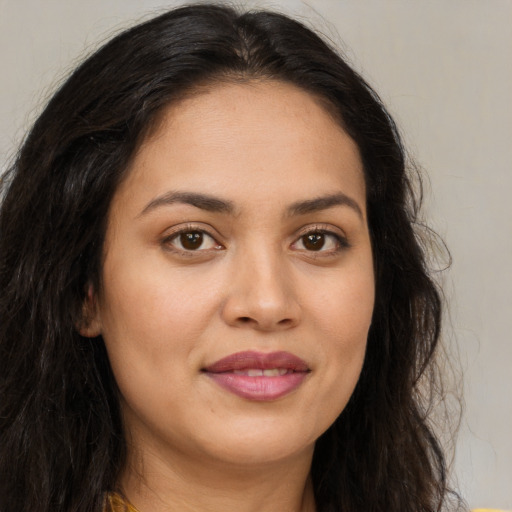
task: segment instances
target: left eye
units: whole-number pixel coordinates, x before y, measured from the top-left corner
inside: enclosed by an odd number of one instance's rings
[[[168,239],[168,243],[177,249],[184,251],[195,251],[213,249],[221,247],[213,237],[202,231],[196,230],[191,230],[178,233]]]
[[[293,244],[293,248],[297,250],[301,250],[318,252],[323,251],[336,251],[342,245],[339,237],[330,233],[315,231],[306,234],[302,236]]]

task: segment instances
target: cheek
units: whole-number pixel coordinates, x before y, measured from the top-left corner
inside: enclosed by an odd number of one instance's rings
[[[314,327],[317,331],[318,346],[317,353],[320,368],[322,372],[322,393],[317,402],[320,409],[318,417],[324,422],[322,428],[327,428],[344,409],[358,381],[364,360],[368,333],[372,318],[374,302],[374,289],[373,274],[370,267],[370,272],[351,273],[349,278],[333,280],[337,285],[326,286],[324,293],[310,296],[311,303],[316,321]]]
[[[208,295],[198,282],[180,278],[179,273],[171,276],[167,268],[157,262],[139,267],[117,260],[105,265],[104,291],[101,300],[101,317],[102,331],[112,367],[121,388],[122,382],[136,379],[141,387],[152,381],[153,376],[163,379],[168,379],[170,373],[176,374],[193,361],[196,346],[212,305],[207,303]]]
[[[150,265],[143,268],[122,271],[121,266],[106,273],[102,314],[102,332],[112,369],[123,399],[126,414],[144,418],[143,423],[152,424],[157,431],[159,423],[154,416],[154,411],[177,410],[174,397],[179,396],[182,403],[187,401],[186,389],[190,387],[191,370],[198,359],[196,354],[205,316],[204,308],[198,307],[196,295],[177,291],[185,285],[178,279],[167,279],[157,266]]]
[[[102,321],[106,329],[113,327],[126,333],[145,334],[149,339],[162,338],[162,344],[178,332],[183,333],[200,328],[201,319],[207,317],[207,312],[212,309],[215,296],[212,283],[203,275],[195,275],[192,279],[186,271],[174,268],[161,253],[155,251],[155,255],[141,262],[124,260],[119,258],[105,265],[105,279]]]
[[[313,288],[309,287],[308,299],[309,309],[313,312],[312,316],[316,321],[318,329],[324,332],[327,339],[340,339],[339,348],[346,343],[359,345],[362,339],[365,343],[373,312],[375,296],[375,289],[372,265],[369,264],[343,270],[341,277],[335,273],[325,278],[323,282]],[[334,344],[331,348],[335,349],[339,344]]]

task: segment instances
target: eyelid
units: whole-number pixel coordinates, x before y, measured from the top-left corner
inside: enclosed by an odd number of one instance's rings
[[[350,247],[350,244],[345,234],[341,229],[329,224],[314,224],[305,226],[296,233],[293,243],[291,245],[292,248],[296,244],[306,235],[316,233],[322,234],[334,237],[337,243],[337,247],[332,250],[320,250],[316,251],[304,249],[296,249],[307,254],[315,257],[336,255],[340,252]]]
[[[297,232],[295,236],[299,238],[310,233],[316,232],[328,234],[331,234],[340,238],[346,239],[346,236],[343,230],[331,224],[321,223],[316,223],[312,224],[309,224],[300,228]]]
[[[207,253],[220,250],[225,248],[223,243],[219,242],[220,235],[213,233],[213,228],[200,223],[188,223],[175,226],[165,232],[165,233],[162,237],[161,242],[168,250],[189,256]],[[192,232],[200,232],[213,240],[217,246],[213,248],[193,250],[181,249],[172,245],[171,242],[179,236],[179,235]]]
[[[190,222],[174,226],[165,232],[161,239],[161,243],[169,251],[191,257],[209,253],[225,249],[225,245],[218,240],[222,237],[211,226],[200,223],[195,223]],[[311,256],[332,256],[350,247],[350,245],[344,232],[338,227],[328,224],[323,223],[319,224],[309,224],[299,229],[294,236],[291,247],[300,242],[301,238],[309,234],[317,233],[326,235],[335,238],[337,246],[335,249],[321,250],[316,251],[305,249],[295,249],[298,251],[306,253]],[[183,233],[199,232],[212,239],[216,246],[211,248],[194,250],[188,249],[181,249],[173,245],[171,242]]]
[[[194,222],[189,221],[177,224],[168,228],[163,231],[162,237],[165,238],[171,237],[181,233],[192,231],[196,231],[203,232],[215,239],[222,238],[222,235],[214,228],[209,224],[201,222]]]

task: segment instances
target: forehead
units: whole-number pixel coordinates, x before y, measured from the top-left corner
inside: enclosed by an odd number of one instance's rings
[[[202,144],[208,139],[213,144],[220,143],[224,150],[228,148],[229,140],[236,144],[244,141],[246,148],[260,144],[271,145],[275,135],[279,134],[279,142],[296,142],[299,136],[304,143],[318,144],[318,140],[313,135],[320,132],[325,145],[336,144],[341,136],[347,136],[337,119],[337,114],[328,105],[328,101],[318,97],[292,84],[276,80],[255,79],[239,82],[220,82],[194,89],[182,100],[172,104],[162,111],[160,119],[147,143],[172,130],[193,135],[188,142]],[[228,141],[223,137],[228,133],[231,135]],[[286,125],[287,131],[280,130]]]
[[[206,88],[170,106],[164,111],[151,133],[141,145],[134,158],[127,178],[120,188],[156,195],[162,193],[167,188],[204,191],[227,195],[232,199],[243,196],[244,186],[252,196],[271,197],[273,188],[280,188],[283,202],[290,195],[290,201],[330,193],[333,188],[356,195],[364,207],[365,188],[362,166],[357,146],[318,98],[292,85],[276,81],[251,81],[242,83],[222,83]]]

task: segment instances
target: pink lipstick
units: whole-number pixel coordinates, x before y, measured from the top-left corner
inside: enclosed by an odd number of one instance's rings
[[[308,374],[310,370],[305,361],[292,354],[285,352],[262,353],[251,351],[246,351],[233,354],[222,359],[203,369],[204,373],[225,389],[243,398],[256,401],[271,401],[287,395],[298,387]]]

